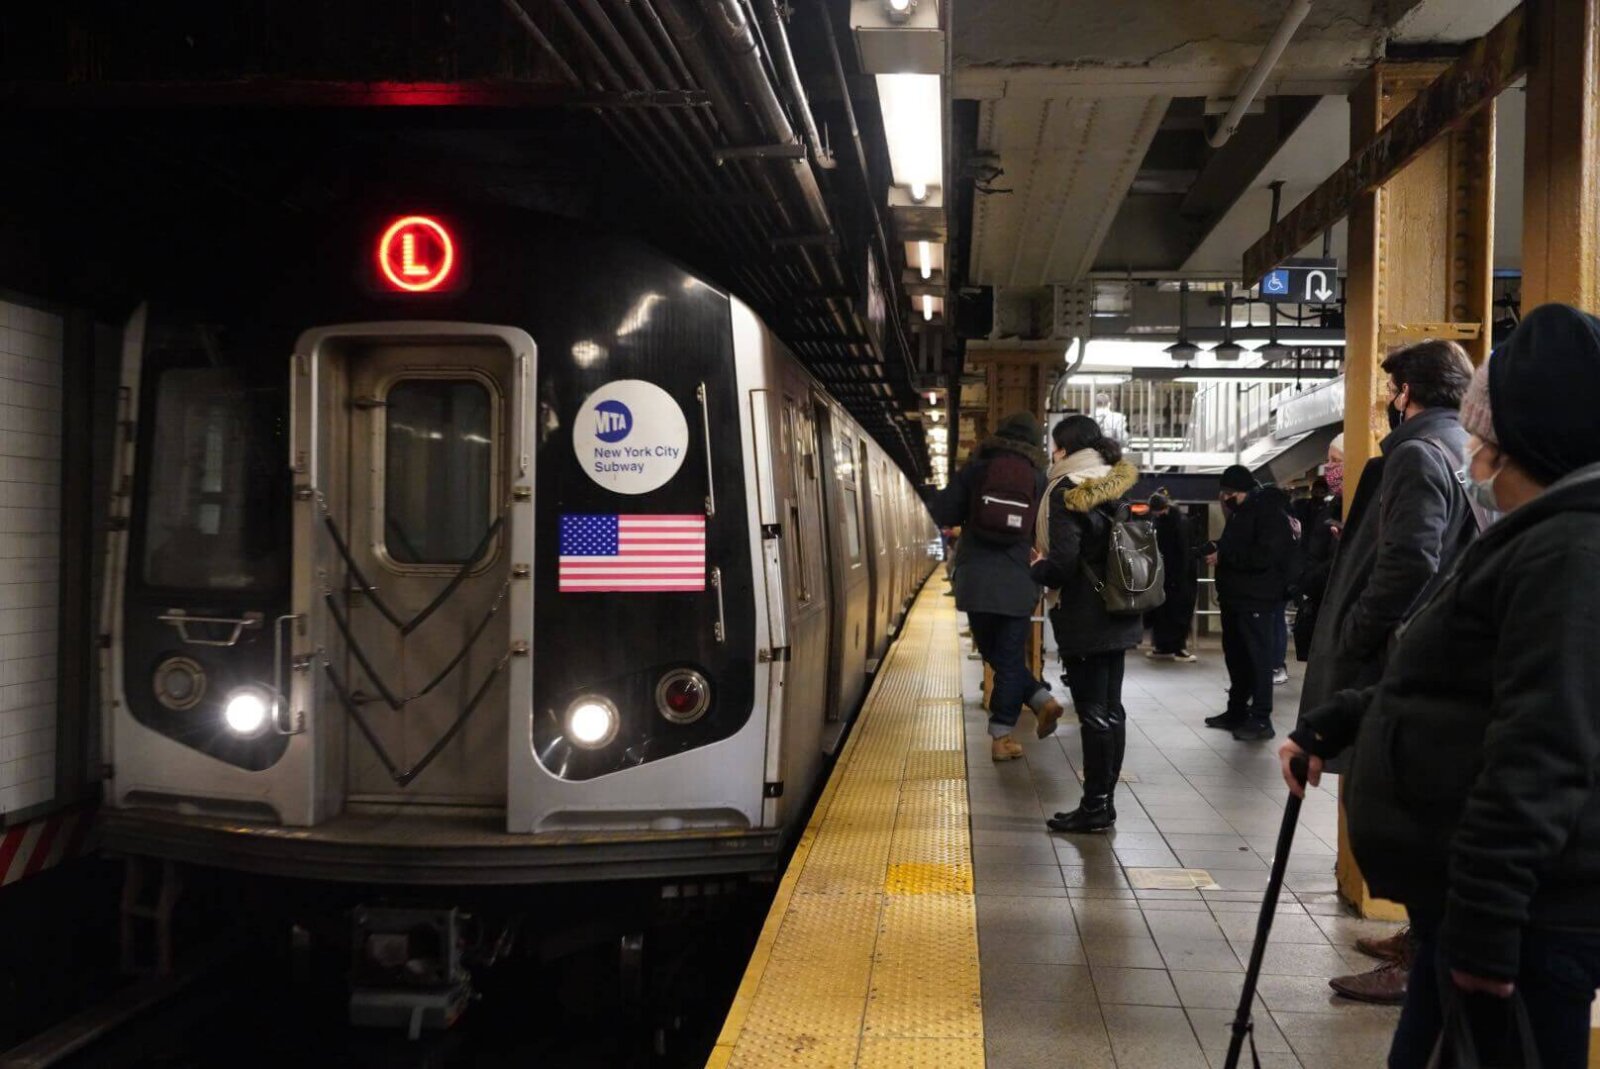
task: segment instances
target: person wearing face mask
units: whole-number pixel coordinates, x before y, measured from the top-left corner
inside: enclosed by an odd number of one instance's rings
[[[1484,506],[1503,513],[1462,556],[1457,567],[1404,625],[1379,683],[1361,690],[1344,690],[1309,711],[1280,751],[1285,778],[1298,793],[1288,761],[1308,754],[1313,784],[1326,760],[1353,746],[1345,806],[1352,850],[1373,892],[1406,905],[1418,946],[1388,1065],[1400,1069],[1427,1066],[1447,1013],[1463,1015],[1477,1038],[1481,1065],[1527,1064],[1516,1048],[1521,1009],[1545,1069],[1579,1069],[1586,1065],[1591,1001],[1600,979],[1600,701],[1600,427],[1592,406],[1600,391],[1600,319],[1566,306],[1548,304],[1528,314],[1500,349],[1474,374],[1462,408],[1470,491]]]
[[[1219,496],[1228,515],[1223,533],[1206,559],[1215,569],[1215,591],[1220,606],[1224,658],[1230,681],[1226,711],[1206,719],[1206,726],[1230,731],[1239,742],[1269,739],[1275,734],[1270,718],[1273,710],[1273,670],[1277,665],[1277,622],[1283,620],[1295,551],[1288,496],[1276,486],[1259,484],[1246,467],[1235,464],[1224,470],[1219,481]]]
[[[1333,449],[1330,445],[1330,458],[1326,473],[1314,480],[1311,494],[1301,514],[1303,551],[1300,573],[1294,585],[1299,594],[1293,634],[1297,660],[1308,661],[1311,641],[1337,542],[1337,533],[1342,501],[1332,487],[1336,480],[1342,488],[1342,451],[1338,462],[1332,461]]]
[[[1387,378],[1391,432],[1362,471],[1319,604],[1299,705],[1301,713],[1319,707],[1340,690],[1367,686],[1379,679],[1393,633],[1444,575],[1478,530],[1473,510],[1456,474],[1466,437],[1457,414],[1473,373],[1465,352],[1452,341],[1430,340],[1392,352],[1381,364]],[[1359,949],[1382,962],[1369,972],[1333,978],[1329,984],[1343,997],[1391,1005],[1404,997],[1411,943],[1407,932],[1388,940],[1361,943]]]

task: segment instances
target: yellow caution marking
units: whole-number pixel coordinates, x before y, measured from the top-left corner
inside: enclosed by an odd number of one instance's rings
[[[708,1066],[714,1069],[776,1066],[964,1069],[984,1065],[983,1027],[969,825],[956,614],[948,599],[925,589],[908,617],[901,637],[886,658],[860,716],[790,861]]]

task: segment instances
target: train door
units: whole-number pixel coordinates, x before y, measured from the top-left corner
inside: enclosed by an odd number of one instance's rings
[[[533,345],[518,331],[416,323],[313,342],[311,382],[296,391],[297,419],[311,425],[309,466],[317,491],[297,526],[297,604],[303,604],[312,647],[327,651],[311,668],[313,704],[324,722],[338,716],[345,724],[342,773],[346,803],[423,803],[503,807],[506,798],[507,740],[513,694],[523,694],[527,658],[515,656],[528,640],[527,540],[531,538],[531,485],[521,417]]]
[[[839,426],[827,404],[819,398],[815,405],[820,440],[824,449],[824,493],[828,534],[832,552],[829,573],[832,614],[830,638],[828,719],[841,722],[858,700],[864,687],[866,665],[867,591],[867,551],[862,528],[859,476],[852,435]]]
[[[860,489],[864,515],[868,562],[868,601],[867,632],[865,646],[868,672],[876,671],[887,631],[885,606],[888,590],[892,583],[890,558],[886,547],[883,485],[884,477],[880,464],[871,457],[865,439],[858,442],[858,470],[862,483]]]

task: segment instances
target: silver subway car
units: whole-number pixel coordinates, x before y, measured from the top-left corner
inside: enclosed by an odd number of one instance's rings
[[[321,232],[313,255],[264,261],[257,285],[152,294],[125,329],[120,452],[102,641],[108,844],[122,851],[257,872],[368,883],[507,884],[756,871],[773,865],[931,560],[937,533],[907,477],[743,304],[640,244],[525,215],[465,211],[342,220]]]

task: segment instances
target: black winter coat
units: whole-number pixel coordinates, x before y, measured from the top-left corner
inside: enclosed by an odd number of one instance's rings
[[[1030,538],[1009,546],[995,544],[963,528],[952,563],[952,585],[958,611],[988,613],[1015,617],[1032,615],[1042,595],[1038,584],[1029,576]],[[1046,483],[1044,472],[1046,458],[1042,448],[995,435],[981,443],[973,459],[959,471],[945,488],[929,496],[927,506],[940,527],[959,527],[966,524],[975,488],[981,486],[989,458],[999,451],[1012,451],[1027,458],[1036,468],[1035,500],[1042,497]]]
[[[1109,475],[1075,484],[1065,480],[1048,500],[1049,554],[1032,566],[1034,580],[1060,592],[1059,602],[1049,615],[1062,660],[1127,649],[1139,645],[1143,629],[1141,615],[1111,615],[1084,566],[1103,572],[1109,549],[1111,521],[1101,507],[1118,501],[1138,480],[1138,470],[1125,460],[1115,465]]]
[[[1229,518],[1217,546],[1218,559],[1215,575],[1216,593],[1222,608],[1227,610],[1266,611],[1282,606],[1286,601],[1293,576],[1295,545],[1289,521],[1289,499],[1283,491],[1273,486],[1264,486],[1250,493]]]
[[[1441,579],[1477,528],[1467,498],[1455,478],[1456,458],[1467,440],[1455,410],[1430,408],[1407,420],[1381,443],[1382,455],[1364,467],[1343,536],[1338,544],[1319,608],[1299,707],[1306,711],[1329,699],[1338,690],[1372,685],[1382,672],[1386,646],[1397,627]],[[1426,438],[1437,438],[1445,449],[1432,445]]]
[[[1441,950],[1448,965],[1482,976],[1515,978],[1524,926],[1600,932],[1600,646],[1600,464],[1558,482],[1548,492],[1494,524],[1462,557],[1459,567],[1402,629],[1380,683],[1363,691],[1341,691],[1332,701],[1307,712],[1292,737],[1305,749],[1326,758],[1355,743],[1346,810],[1354,854],[1374,893],[1404,902],[1418,916],[1442,919]]]

